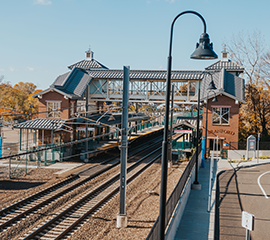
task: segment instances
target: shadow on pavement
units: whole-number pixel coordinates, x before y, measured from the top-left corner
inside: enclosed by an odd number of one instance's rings
[[[236,240],[245,239],[246,233],[245,229],[241,225],[242,213],[243,209],[239,190],[238,181],[237,176],[238,178],[238,173],[239,169],[232,169],[219,173],[217,177],[216,194],[216,199],[215,224],[215,231],[214,235],[216,240],[228,240],[232,239]]]

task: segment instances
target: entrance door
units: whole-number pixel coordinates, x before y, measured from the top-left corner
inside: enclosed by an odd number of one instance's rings
[[[213,149],[214,148],[216,152],[217,148],[216,150],[217,144],[217,139],[215,139],[215,146],[213,146],[214,142],[214,139],[210,139],[209,143],[210,143],[209,147],[210,149],[210,153]],[[223,139],[218,139],[218,154],[220,157],[220,153],[223,145]]]

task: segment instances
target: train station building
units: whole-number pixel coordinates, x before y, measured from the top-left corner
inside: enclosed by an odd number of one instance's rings
[[[33,96],[39,99],[39,113],[37,118],[17,125],[20,130],[21,142],[27,142],[21,149],[28,149],[35,146],[53,143],[57,144],[74,140],[80,139],[86,136],[95,136],[107,132],[116,127],[120,127],[121,121],[121,115],[115,113],[110,108],[113,102],[118,102],[121,108],[123,89],[123,70],[110,69],[95,59],[92,51],[88,50],[83,60],[68,66],[69,71],[57,77],[50,87]],[[174,98],[174,103],[184,109],[189,109],[197,104],[198,89],[201,81],[201,91],[200,98],[203,103],[203,110],[202,119],[200,124],[203,136],[205,136],[206,118],[208,118],[207,148],[209,148],[214,138],[218,135],[220,148],[228,149],[230,145],[238,141],[239,104],[244,103],[244,79],[240,77],[245,69],[228,58],[228,52],[224,49],[221,59],[203,70],[189,71],[182,71],[176,70],[172,71],[172,83],[175,87]],[[130,70],[129,102],[134,105],[143,103],[152,107],[165,103],[166,70]],[[135,112],[129,115],[129,126],[147,122],[151,124],[156,122],[145,113]],[[179,119],[178,126],[184,125],[194,129],[194,116]],[[206,90],[212,79],[218,89],[212,91]],[[219,102],[212,101],[215,96]],[[205,106],[208,101],[207,112]]]

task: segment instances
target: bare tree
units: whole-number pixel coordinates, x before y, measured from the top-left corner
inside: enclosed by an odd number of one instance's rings
[[[235,61],[240,65],[245,67],[245,74],[247,78],[247,84],[256,84],[258,80],[262,80],[261,78],[264,73],[265,63],[266,63],[264,59],[266,48],[265,41],[261,34],[259,30],[255,30],[252,34],[248,33],[240,32],[237,35],[233,35],[232,38],[226,45],[228,49],[231,54],[231,58]]]
[[[269,140],[270,117],[269,95],[270,91],[270,83],[269,79],[270,69],[270,53],[267,49],[265,41],[260,32],[261,31],[256,30],[252,34],[241,32],[236,35],[233,35],[231,40],[227,42],[226,46],[230,53],[233,60],[245,68],[244,76],[247,84],[245,89],[246,95],[245,103],[240,106],[240,133],[246,133],[245,136],[239,136],[240,139],[246,138],[248,133],[256,135],[258,132],[262,132],[262,138],[265,140]]]

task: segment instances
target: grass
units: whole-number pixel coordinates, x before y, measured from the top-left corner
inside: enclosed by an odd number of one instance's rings
[[[228,160],[229,163],[235,163],[244,162],[248,162],[250,160]]]
[[[270,159],[270,156],[260,156],[259,159]]]

